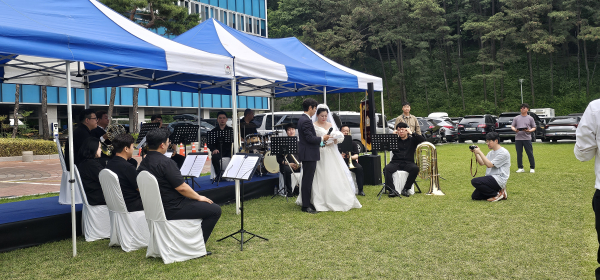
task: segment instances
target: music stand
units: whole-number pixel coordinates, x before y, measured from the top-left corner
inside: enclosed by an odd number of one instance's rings
[[[189,124],[180,125],[176,126],[174,130],[169,137],[169,138],[173,144],[181,143],[184,144],[184,147],[193,142],[198,142],[198,135],[199,125]]]
[[[148,132],[159,127],[160,123],[143,123],[140,128],[140,131],[137,138],[135,143],[138,144],[145,138]]]
[[[227,179],[241,180],[241,203],[240,207],[241,217],[241,225],[239,230],[216,241],[218,242],[230,237],[240,242],[240,248],[243,252],[243,244],[255,237],[258,237],[264,240],[268,241],[268,239],[247,231],[244,228],[244,210],[243,206],[244,200],[244,181],[250,181],[257,166],[263,155],[257,154],[239,153],[232,156],[231,160],[225,171],[223,176]],[[244,233],[251,235],[253,236],[244,241]],[[242,234],[239,240],[233,235],[239,234]]]
[[[211,183],[217,182],[217,187],[221,179],[221,175],[224,171],[222,167],[223,149],[223,143],[233,143],[233,130],[220,130],[216,131],[207,131],[207,141],[209,145],[218,144],[219,146],[219,151],[221,155],[219,162],[219,166],[221,170],[220,174],[215,177]]]
[[[280,137],[275,137],[271,138],[271,153],[277,155],[283,155],[285,161],[290,167],[290,163],[287,159],[287,155],[292,154],[297,154],[297,147],[298,141],[297,137],[293,136],[282,136]],[[282,193],[286,198],[286,202],[288,201],[287,190],[284,185],[284,188],[273,195],[272,198]],[[298,185],[300,181],[292,169],[293,176],[297,178],[296,179],[297,185],[294,187],[299,187]]]
[[[201,173],[209,153],[197,152],[195,153],[189,153],[184,162],[180,170],[182,175],[186,181],[186,183],[188,179],[192,179],[192,185],[191,183],[192,188],[196,185],[200,188],[202,187],[193,179],[201,176]]]
[[[399,149],[398,144],[398,135],[394,134],[373,134],[372,137],[372,150],[381,151],[391,151]],[[382,195],[385,190],[387,185],[389,182],[385,182],[383,186],[378,195],[378,200],[380,200]],[[392,187],[389,187],[387,190],[400,197],[400,194]],[[392,186],[393,186],[393,182],[391,182]]]

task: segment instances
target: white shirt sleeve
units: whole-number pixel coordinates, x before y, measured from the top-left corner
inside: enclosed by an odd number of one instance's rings
[[[574,153],[577,159],[581,161],[589,161],[597,154],[598,145],[596,136],[598,128],[597,125],[597,120],[600,109],[600,100],[595,100],[590,103],[586,109],[583,115],[576,131],[576,141],[574,149]]]

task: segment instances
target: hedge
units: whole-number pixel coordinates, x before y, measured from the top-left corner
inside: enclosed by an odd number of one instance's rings
[[[21,156],[23,151],[33,151],[33,155],[42,155],[57,154],[57,147],[55,141],[41,140],[28,139],[18,138],[13,139],[11,138],[0,138],[0,157]]]

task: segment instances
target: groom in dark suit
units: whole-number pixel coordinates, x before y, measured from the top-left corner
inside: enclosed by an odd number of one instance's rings
[[[317,137],[311,118],[316,112],[318,103],[313,98],[304,99],[302,106],[303,106],[304,114],[299,118],[298,123],[299,138],[298,149],[299,160],[302,162],[303,173],[301,190],[302,202],[302,211],[312,214],[316,214],[317,212],[311,202],[312,186],[317,163],[320,158],[320,153],[319,149],[321,141],[326,141],[329,139],[329,135],[325,135],[322,137]]]

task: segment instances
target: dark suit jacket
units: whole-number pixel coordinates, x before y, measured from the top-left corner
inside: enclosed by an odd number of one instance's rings
[[[319,149],[321,141],[321,137],[317,137],[314,126],[311,119],[305,114],[304,114],[299,117],[298,124],[299,136],[298,151],[299,161],[316,161],[320,160],[320,153]]]
[[[79,150],[83,144],[85,140],[89,137],[93,137],[91,132],[84,124],[79,124],[73,131],[73,141],[74,161],[74,165],[78,165],[81,160],[79,158]],[[68,141],[65,145],[65,150],[64,154],[66,166],[67,170],[69,170],[69,145]]]

